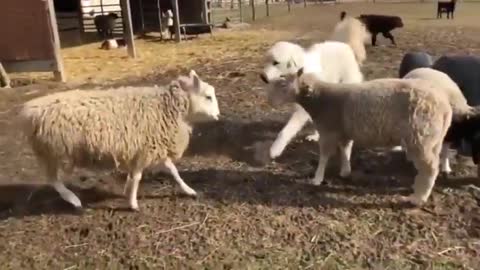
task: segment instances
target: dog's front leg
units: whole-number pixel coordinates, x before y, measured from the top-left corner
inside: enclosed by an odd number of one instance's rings
[[[300,131],[307,121],[311,119],[309,114],[299,105],[296,105],[295,111],[292,115],[287,123],[282,130],[278,135],[275,141],[272,145],[270,149],[270,158],[274,159],[281,155],[283,151],[288,144],[295,135]]]

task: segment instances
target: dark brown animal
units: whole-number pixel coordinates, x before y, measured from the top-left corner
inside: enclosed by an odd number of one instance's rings
[[[116,13],[110,13],[107,15],[99,15],[95,16],[94,21],[98,34],[103,38],[112,38],[113,36],[113,32],[115,27],[116,19],[120,18],[119,17]]]
[[[396,28],[402,28],[404,25],[401,18],[397,16],[378,15],[368,14],[363,14],[356,18],[364,23],[367,29],[371,34],[371,40],[372,46],[376,46],[376,37],[378,33],[382,33],[383,37],[390,39],[392,44],[396,45],[394,37],[391,33],[392,30]]]
[[[437,2],[437,19],[440,18],[442,18],[442,13],[447,13],[447,19],[450,19],[450,16],[451,14],[451,18],[454,19],[454,14],[456,3],[457,0],[450,0],[450,2]]]

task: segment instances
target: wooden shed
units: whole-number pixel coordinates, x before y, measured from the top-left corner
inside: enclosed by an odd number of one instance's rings
[[[56,80],[61,81],[65,81],[66,77],[60,52],[60,46],[53,0],[27,0],[23,1],[13,0],[2,0],[0,12],[0,36],[2,40],[0,43],[0,62],[4,67],[7,73],[18,72],[53,72]]]

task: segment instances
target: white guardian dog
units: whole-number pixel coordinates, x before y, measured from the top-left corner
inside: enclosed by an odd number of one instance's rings
[[[306,50],[300,46],[291,42],[281,41],[276,43],[267,51],[264,62],[264,69],[260,76],[263,81],[268,84],[273,80],[288,74],[296,73],[300,68],[304,68],[304,72],[312,72],[316,74],[320,80],[332,83],[358,83],[363,81],[363,75],[361,71],[352,48],[346,43],[335,41],[329,41],[315,44]],[[303,127],[308,122],[312,121],[310,115],[299,105],[295,103],[295,110],[288,122],[281,131],[270,148],[269,154],[271,159],[275,159],[281,155],[285,148],[293,138]],[[350,141],[345,148],[341,149],[341,167],[340,176],[345,177],[349,176],[351,172],[350,158],[353,145],[353,141]],[[311,141],[318,141],[321,135],[316,131],[305,139]]]

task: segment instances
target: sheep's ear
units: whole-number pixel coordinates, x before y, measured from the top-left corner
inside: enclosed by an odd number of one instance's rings
[[[190,69],[189,75],[192,79],[194,76],[198,76],[196,72],[192,69],[191,71]]]
[[[179,76],[177,79],[177,81],[180,87],[185,91],[189,91],[191,89],[192,85],[192,79],[188,77],[183,76]]]
[[[302,66],[297,72],[297,77],[301,77],[302,76],[304,72],[304,68]]]
[[[196,72],[193,70],[191,70],[189,74],[189,76],[193,82],[193,85],[194,89],[199,90],[200,90],[200,79]]]

